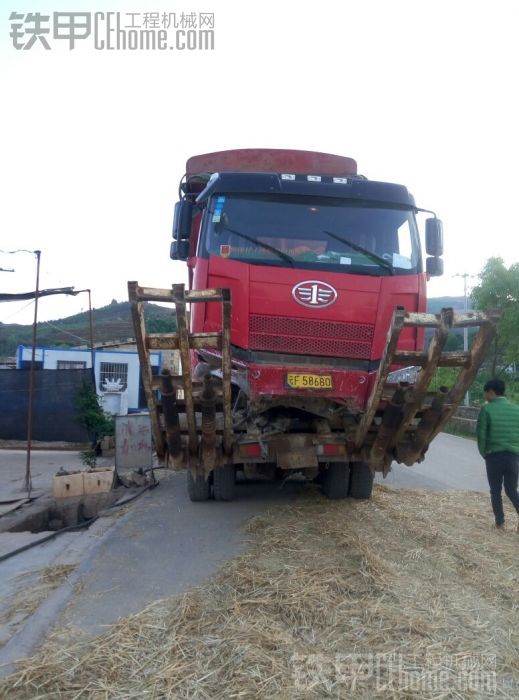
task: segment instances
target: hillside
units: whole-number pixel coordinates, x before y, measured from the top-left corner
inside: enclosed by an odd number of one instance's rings
[[[464,296],[458,296],[454,297],[450,296],[445,296],[443,297],[429,298],[427,306],[427,311],[431,313],[439,313],[441,309],[451,307],[456,311],[463,311],[464,307]],[[469,310],[472,309],[471,300],[469,296],[467,300]]]
[[[87,311],[75,315],[49,322],[39,323],[37,332],[38,346],[70,347],[89,344],[89,315]],[[130,302],[114,302],[93,311],[94,333],[95,342],[119,341],[135,336],[131,319]],[[0,356],[13,356],[18,345],[30,345],[32,340],[32,325],[8,324],[0,324]],[[152,304],[146,304],[146,319],[148,332],[172,332],[175,328],[175,320],[170,309]],[[451,306],[456,310],[463,310],[464,297],[439,297],[429,299],[427,310],[432,313],[438,313],[442,308]]]
[[[89,312],[83,312],[61,319],[38,323],[37,334],[37,344],[41,346],[68,347],[90,344]],[[135,336],[131,317],[130,302],[113,302],[109,305],[93,310],[94,342],[120,341]],[[32,341],[32,325],[8,324],[0,324],[0,356],[13,356],[18,345],[30,345]],[[153,332],[170,332],[176,329],[175,319],[170,309],[153,304],[146,303],[145,315],[148,331]]]

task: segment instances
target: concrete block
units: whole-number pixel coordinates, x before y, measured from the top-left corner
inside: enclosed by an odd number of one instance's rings
[[[73,474],[58,474],[53,477],[53,493],[54,497],[58,498],[78,496],[82,496],[84,493],[83,472]]]
[[[96,468],[83,473],[84,491],[85,495],[106,492],[110,491],[113,488],[115,476],[115,467],[111,467],[107,468]]]

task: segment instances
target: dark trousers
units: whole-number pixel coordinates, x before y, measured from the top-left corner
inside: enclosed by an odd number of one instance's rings
[[[497,452],[487,454],[485,458],[488,481],[489,483],[492,507],[497,525],[504,524],[504,515],[502,499],[502,491],[503,483],[505,492],[519,514],[519,495],[517,491],[519,471],[519,455],[509,452]]]

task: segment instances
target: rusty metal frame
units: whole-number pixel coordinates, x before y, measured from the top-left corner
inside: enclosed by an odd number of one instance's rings
[[[374,428],[373,420],[377,411],[383,409],[380,423],[374,432],[374,438],[369,451],[365,448],[363,452],[372,469],[382,468],[385,475],[393,458],[409,466],[422,459],[430,443],[457,409],[483,361],[494,337],[500,312],[471,312],[462,314],[454,313],[452,309],[443,309],[439,315],[414,313],[406,313],[402,324],[402,315],[395,312],[388,336],[385,353],[381,361],[379,372],[367,409],[358,428],[355,444],[358,450],[364,445],[369,430]],[[383,393],[390,364],[410,364],[422,366],[416,384],[412,387],[397,386],[386,407],[381,406]],[[436,331],[426,353],[395,350],[401,327],[434,327]],[[479,330],[469,351],[461,353],[443,352],[451,328],[479,326]],[[458,367],[459,371],[453,387],[449,390],[443,386],[436,394],[430,406],[424,406],[435,371],[440,366]],[[412,424],[420,413],[418,425]]]
[[[448,393],[445,402],[449,406],[442,413],[441,419],[432,433],[430,437],[430,442],[438,434],[443,426],[453,415],[473,381],[488,352],[488,350],[496,334],[496,324],[501,316],[501,312],[494,311],[484,315],[487,317],[479,323],[481,323],[479,331],[474,340],[470,351],[471,359],[470,364],[462,368],[458,375],[454,385]]]
[[[410,442],[402,442],[396,445],[396,454],[398,461],[410,466],[417,462],[422,461],[425,452],[432,439],[432,434],[435,428],[438,424],[441,418],[444,404],[447,398],[447,387],[440,387],[440,389],[434,398],[430,407],[424,411]]]
[[[128,282],[129,299],[131,304],[131,310],[141,371],[141,378],[148,405],[152,429],[157,455],[160,460],[164,459],[166,451],[166,447],[161,427],[158,407],[152,385],[152,374],[150,356],[149,350],[146,344],[146,335],[143,304],[140,289],[137,282]]]
[[[222,339],[221,343],[222,359],[223,401],[224,431],[223,444],[224,455],[229,459],[232,457],[232,418],[231,395],[232,391],[231,382],[231,345],[230,341],[231,325],[231,295],[229,289],[222,289]]]
[[[169,369],[163,367],[160,379],[161,400],[168,451],[174,462],[178,461],[183,462],[183,452],[176,392]]]
[[[218,462],[216,451],[216,403],[215,382],[206,383],[202,400],[202,425],[200,442],[197,427],[195,409],[195,396],[191,371],[190,350],[212,347],[221,351],[222,365],[223,451],[226,459],[232,459],[233,434],[231,399],[231,352],[230,348],[231,298],[230,289],[186,290],[184,284],[174,284],[171,289],[140,287],[137,282],[129,282],[128,287],[144,389],[150,411],[153,432],[159,458],[164,459],[167,446],[174,459],[184,458],[180,434],[182,421],[179,412],[183,410],[188,437],[187,459],[190,467],[211,470]],[[222,331],[209,333],[189,333],[187,303],[222,302]],[[143,301],[169,302],[175,305],[178,332],[163,334],[146,334],[143,309]],[[167,371],[159,377],[151,377],[150,349],[179,349],[181,364],[181,376],[173,376]],[[158,406],[154,393],[158,388],[163,396],[162,407],[166,440],[163,434]],[[183,388],[184,402],[176,402],[176,388]]]
[[[406,311],[403,307],[397,306],[394,312],[393,316],[387,336],[385,350],[380,362],[377,378],[371,393],[366,410],[362,417],[355,436],[355,446],[358,450],[362,446],[379,406],[382,396],[390,367],[394,361],[393,357],[395,353],[400,334],[404,324]]]
[[[176,311],[177,329],[183,385],[186,417],[188,430],[188,453],[190,457],[197,455],[198,451],[198,442],[194,406],[190,356],[189,335],[184,284],[180,284],[172,286],[173,299]]]
[[[444,347],[448,339],[449,331],[453,324],[454,320],[454,313],[452,309],[442,309],[437,322],[437,328],[429,346],[424,367],[420,372],[413,388],[413,394],[412,401],[407,403],[403,411],[403,418],[396,432],[391,441],[389,446],[393,446],[401,440],[409,426],[413,421],[425,398],[431,381],[437,369],[442,353]]]
[[[388,448],[397,430],[403,419],[405,406],[409,404],[413,399],[412,390],[407,387],[401,386],[396,389],[391,400],[388,404],[383,414],[381,424],[376,434],[373,444],[369,453],[368,463],[372,469],[389,466],[388,461]]]

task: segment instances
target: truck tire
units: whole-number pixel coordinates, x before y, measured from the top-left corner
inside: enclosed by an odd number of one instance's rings
[[[234,499],[235,483],[236,477],[234,464],[225,464],[213,470],[213,493],[215,501],[230,501]]]
[[[328,468],[324,472],[322,480],[322,490],[324,495],[330,499],[340,499],[348,497],[350,474],[349,464],[345,462],[333,462],[328,464]]]
[[[187,486],[189,498],[193,502],[205,501],[209,499],[210,493],[210,483],[208,478],[206,478],[202,475],[194,475],[190,469],[187,470]]]
[[[350,496],[357,499],[369,499],[373,490],[374,475],[366,462],[356,462],[351,464],[350,491]]]

